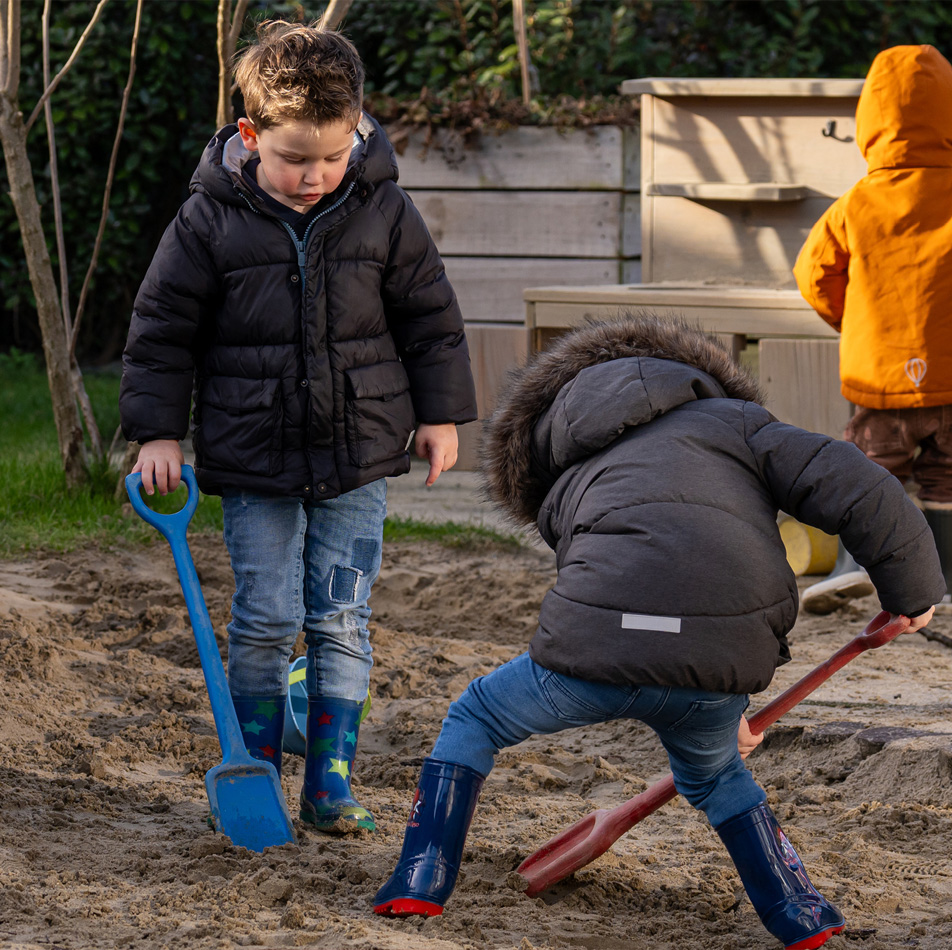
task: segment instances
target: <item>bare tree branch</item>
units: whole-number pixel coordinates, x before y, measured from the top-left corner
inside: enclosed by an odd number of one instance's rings
[[[228,39],[229,47],[233,55],[239,39],[249,3],[249,0],[237,0],[233,16],[228,35]]]
[[[123,129],[136,68],[137,45],[140,29],[143,0],[137,0],[136,14],[130,51],[130,62],[128,75],[122,98],[118,123],[106,179],[101,216],[90,263],[83,283],[77,308],[70,341],[70,357],[74,359],[77,338],[90,282],[96,267],[108,214],[111,191]]]
[[[319,20],[319,28],[323,30],[336,30],[343,20],[352,4],[353,0],[329,0],[324,12]]]
[[[9,10],[9,0],[0,0],[0,90],[3,90],[6,84],[7,72],[7,63],[8,55],[6,47],[7,43],[7,29],[6,22]]]
[[[237,43],[245,17],[249,0],[237,0],[232,13],[232,0],[219,0],[217,23],[218,83],[218,101],[216,113],[216,128],[220,129],[234,120],[234,111],[232,101],[232,95],[236,87],[231,81],[231,68]]]
[[[50,167],[50,176],[54,210],[54,221],[59,269],[61,311],[67,336],[71,335],[71,319],[68,286],[68,270],[63,223],[61,193],[59,182],[56,144],[51,102],[51,98],[44,103],[44,115],[47,132]],[[48,86],[50,79],[50,52],[49,29],[51,0],[44,0],[44,8],[42,18],[42,53],[44,86]]]
[[[36,120],[44,104],[73,65],[86,42],[92,30],[99,18],[108,0],[99,0],[95,11],[83,33],[80,37],[69,58],[47,87],[38,101],[25,125],[25,131],[27,135]],[[11,0],[15,5],[19,6],[19,0]],[[17,24],[17,33],[20,28]]]
[[[229,84],[228,67],[228,58],[226,54],[227,35],[230,31],[226,27],[231,11],[231,0],[218,0],[216,27],[216,46],[218,65],[218,91],[216,115],[216,129],[221,129],[230,122],[230,97],[227,92]]]
[[[19,87],[20,71],[20,17],[21,9],[20,0],[4,0],[2,10],[2,27],[4,31],[2,54],[4,59],[3,66],[3,94],[12,101],[16,99]]]
[[[520,67],[522,91],[522,100],[525,105],[529,105],[531,97],[529,67],[529,55],[525,11],[523,0],[513,0],[513,17],[518,49],[518,56]]]
[[[41,215],[27,149],[22,113],[16,101],[3,94],[0,98],[0,137],[6,166],[10,197],[15,207],[40,325],[61,459],[68,487],[82,486],[86,478],[86,447],[71,380],[67,340],[60,311],[57,290],[41,221]]]

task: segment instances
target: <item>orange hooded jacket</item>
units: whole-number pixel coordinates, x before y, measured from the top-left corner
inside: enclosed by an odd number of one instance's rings
[[[933,47],[926,45],[894,47],[879,53],[870,68],[856,110],[857,143],[868,165],[868,174],[838,199],[813,227],[795,263],[794,274],[801,293],[823,319],[840,332],[840,387],[844,397],[859,406],[880,409],[952,405],[952,65]]]

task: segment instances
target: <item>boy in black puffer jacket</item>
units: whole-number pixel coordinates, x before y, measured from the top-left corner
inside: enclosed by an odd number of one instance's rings
[[[380,568],[387,477],[409,471],[409,442],[429,463],[428,486],[457,461],[457,425],[476,419],[475,396],[461,314],[436,248],[418,212],[398,184],[394,153],[380,126],[362,111],[363,68],[355,48],[342,35],[308,26],[271,21],[242,55],[235,73],[248,115],[212,138],[191,181],[191,194],[164,235],[136,299],[124,360],[120,407],[125,437],[142,445],[136,465],[148,493],[173,491],[179,482],[193,390],[195,470],[201,490],[222,496],[225,538],[236,580],[228,649],[228,684],[248,750],[280,770],[291,651],[302,628],[307,642],[307,742],[301,817],[323,831],[374,830],[374,819],[351,793],[351,767],[372,664],[368,627],[370,591]]]
[[[558,579],[543,601],[538,627],[527,652],[471,684],[450,708],[432,754],[424,764],[398,867],[374,899],[376,913],[390,916],[439,915],[455,884],[463,845],[479,791],[497,752],[532,735],[621,718],[636,718],[654,729],[668,754],[677,791],[703,812],[721,837],[766,928],[790,950],[817,948],[845,926],[841,913],[815,890],[742,759],[757,743],[743,717],[751,693],[766,689],[777,667],[791,658],[786,637],[797,617],[797,588],[777,526],[779,509],[842,539],[875,582],[885,610],[913,618],[908,630],[924,628],[945,588],[934,543],[924,518],[895,479],[851,444],[780,423],[764,409],[757,385],[712,338],[679,322],[629,315],[571,332],[514,374],[485,433],[485,473],[489,495],[519,524],[534,523],[556,554]]]

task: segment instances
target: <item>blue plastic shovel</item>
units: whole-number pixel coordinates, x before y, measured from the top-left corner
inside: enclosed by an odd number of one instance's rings
[[[195,567],[186,539],[187,527],[198,505],[199,491],[192,467],[184,464],[181,475],[188,489],[187,505],[172,515],[159,514],[148,507],[140,493],[141,475],[133,472],[125,480],[126,489],[134,509],[145,521],[159,530],[169,541],[193,629],[223,756],[223,763],[206,772],[205,783],[214,826],[236,845],[256,852],[295,841],[293,828],[277,772],[272,764],[253,758],[246,750],[228,687],[225,673]]]

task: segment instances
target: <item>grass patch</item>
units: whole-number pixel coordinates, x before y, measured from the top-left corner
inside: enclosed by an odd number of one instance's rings
[[[65,552],[96,544],[106,547],[150,543],[161,535],[136,515],[124,494],[116,498],[117,471],[102,463],[81,490],[68,491],[62,470],[46,373],[37,357],[15,351],[0,355],[0,419],[4,420],[0,430],[0,558],[22,557],[39,550]],[[385,541],[432,541],[451,548],[468,549],[491,546],[519,547],[519,538],[476,525],[456,523],[433,523],[401,518],[387,518],[384,531]],[[120,379],[117,372],[85,371],[84,380],[103,439],[108,443],[119,424],[118,397]],[[190,533],[222,533],[222,516],[220,498],[203,495],[188,528]],[[172,513],[184,506],[188,490],[183,486],[167,497],[153,496],[146,503],[161,513]]]
[[[0,557],[24,556],[35,550],[70,551],[95,543],[108,547],[130,543],[145,544],[159,537],[158,532],[140,519],[132,510],[126,496],[115,497],[118,472],[104,463],[92,470],[90,480],[81,490],[68,491],[61,465],[46,373],[35,356],[14,351],[0,355],[0,418],[5,422],[0,428]],[[109,442],[119,423],[118,405],[119,375],[115,372],[86,371],[84,379],[102,437]],[[196,531],[221,531],[222,520],[219,498],[203,495],[189,529]],[[186,489],[182,488],[171,495],[147,502],[157,510],[167,514],[180,509],[186,500]]]
[[[444,522],[438,523],[406,518],[387,518],[384,528],[384,542],[435,542],[450,548],[467,549],[494,546],[517,548],[523,546],[518,536],[505,534],[479,525],[453,522]]]

